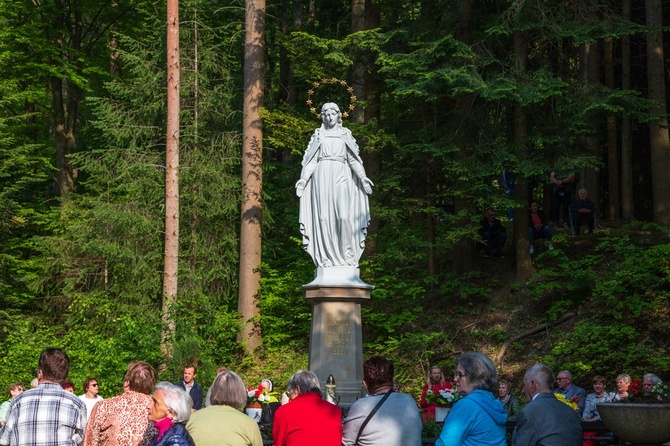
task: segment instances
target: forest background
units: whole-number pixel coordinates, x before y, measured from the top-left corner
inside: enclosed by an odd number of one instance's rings
[[[182,366],[190,361],[199,364],[198,381],[207,387],[222,364],[240,373],[249,386],[268,376],[280,387],[295,370],[307,367],[310,310],[299,289],[312,278],[313,264],[301,248],[294,185],[299,176],[301,155],[318,121],[305,102],[333,100],[346,110],[354,98],[334,82],[310,91],[322,79],[344,79],[354,89],[355,108],[346,123],[360,143],[366,169],[376,186],[370,202],[373,216],[360,276],[376,287],[363,309],[364,355],[383,354],[393,359],[403,389],[417,396],[430,365],[440,364],[449,376],[459,353],[475,349],[491,355],[503,376],[518,381],[525,367],[536,361],[572,371],[578,384],[588,388],[594,373],[613,378],[622,371],[637,377],[649,370],[669,379],[670,155],[666,115],[668,62],[668,0],[459,1],[437,0],[322,1],[280,0],[268,3],[264,33],[262,254],[260,290],[253,296],[259,313],[252,317],[260,347],[252,351],[238,337],[242,325],[238,311],[242,181],[244,36],[246,5],[237,0],[180,1],[180,182],[179,289],[169,314],[175,327],[168,356],[161,348],[165,222],[166,74],[166,4],[147,0],[0,0],[0,386],[33,379],[39,352],[48,345],[66,348],[72,363],[70,378],[79,387],[85,377],[96,376],[105,398],[121,391],[121,379],[127,363],[141,358],[163,368],[162,379],[177,380]],[[536,185],[532,194],[549,209],[548,172],[565,165],[581,170],[580,182],[598,205],[601,228],[595,236],[574,238],[559,230],[555,238],[556,250],[529,256],[526,207],[529,179]],[[488,206],[516,209],[504,261],[479,259],[476,245],[478,221]],[[505,169],[518,174],[515,200],[507,200],[495,181]]]

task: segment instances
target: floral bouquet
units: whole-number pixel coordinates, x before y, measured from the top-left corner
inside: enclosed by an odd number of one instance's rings
[[[632,381],[628,388],[628,396],[626,401],[630,402],[647,403],[666,403],[670,402],[670,388],[662,382],[656,383],[650,392],[645,392],[642,381],[637,379]]]
[[[426,400],[428,403],[433,404],[440,406],[449,407],[461,398],[460,394],[456,390],[452,389],[442,389],[435,393],[431,390],[428,390],[426,394]]]
[[[275,392],[269,392],[267,388],[260,384],[257,388],[251,387],[247,388],[247,404],[258,403],[262,405],[265,405],[279,401]]]
[[[563,394],[559,393],[555,393],[554,395],[555,395],[557,399],[570,407],[574,410],[579,410],[578,404],[580,400],[580,398],[575,396],[570,399],[567,399]]]

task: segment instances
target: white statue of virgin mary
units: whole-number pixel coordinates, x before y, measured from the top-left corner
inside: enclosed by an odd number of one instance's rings
[[[366,175],[356,142],[349,129],[342,126],[342,114],[336,103],[325,103],[321,110],[322,127],[316,129],[309,143],[302,162],[302,170],[300,179],[296,184],[296,193],[300,200],[300,211],[299,220],[304,249],[310,254],[318,270],[330,268],[357,268],[364,248],[366,234],[370,219],[369,203],[367,195],[372,193],[373,183]]]

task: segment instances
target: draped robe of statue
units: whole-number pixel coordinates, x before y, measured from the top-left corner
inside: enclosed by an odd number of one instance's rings
[[[303,194],[300,198],[300,209],[299,220],[304,249],[310,254],[316,266],[321,268],[342,267],[357,267],[364,248],[365,239],[370,219],[370,214],[368,198],[361,180],[367,177],[365,172],[356,142],[350,130],[339,125],[331,129],[326,129],[323,125],[316,130],[309,143],[303,158],[301,176],[306,182]]]

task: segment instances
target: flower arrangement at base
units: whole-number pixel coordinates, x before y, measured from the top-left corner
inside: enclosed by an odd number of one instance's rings
[[[577,396],[570,398],[572,399],[567,399],[563,394],[559,393],[555,393],[554,395],[555,395],[557,399],[570,407],[574,410],[579,410],[578,404],[580,400]]]
[[[260,384],[257,388],[251,387],[247,388],[247,407],[261,407],[261,405],[269,405],[267,404],[278,402],[277,393],[273,392],[269,392],[267,388]]]
[[[451,389],[442,389],[435,393],[431,390],[428,390],[426,394],[426,400],[429,404],[433,404],[437,406],[446,407],[450,407],[457,401],[461,398],[461,396],[458,391]]]
[[[670,388],[662,382],[656,383],[650,392],[644,392],[643,384],[641,380],[636,379],[632,381],[628,388],[628,397],[619,401],[619,402],[660,404],[662,403],[666,404],[670,403]]]

